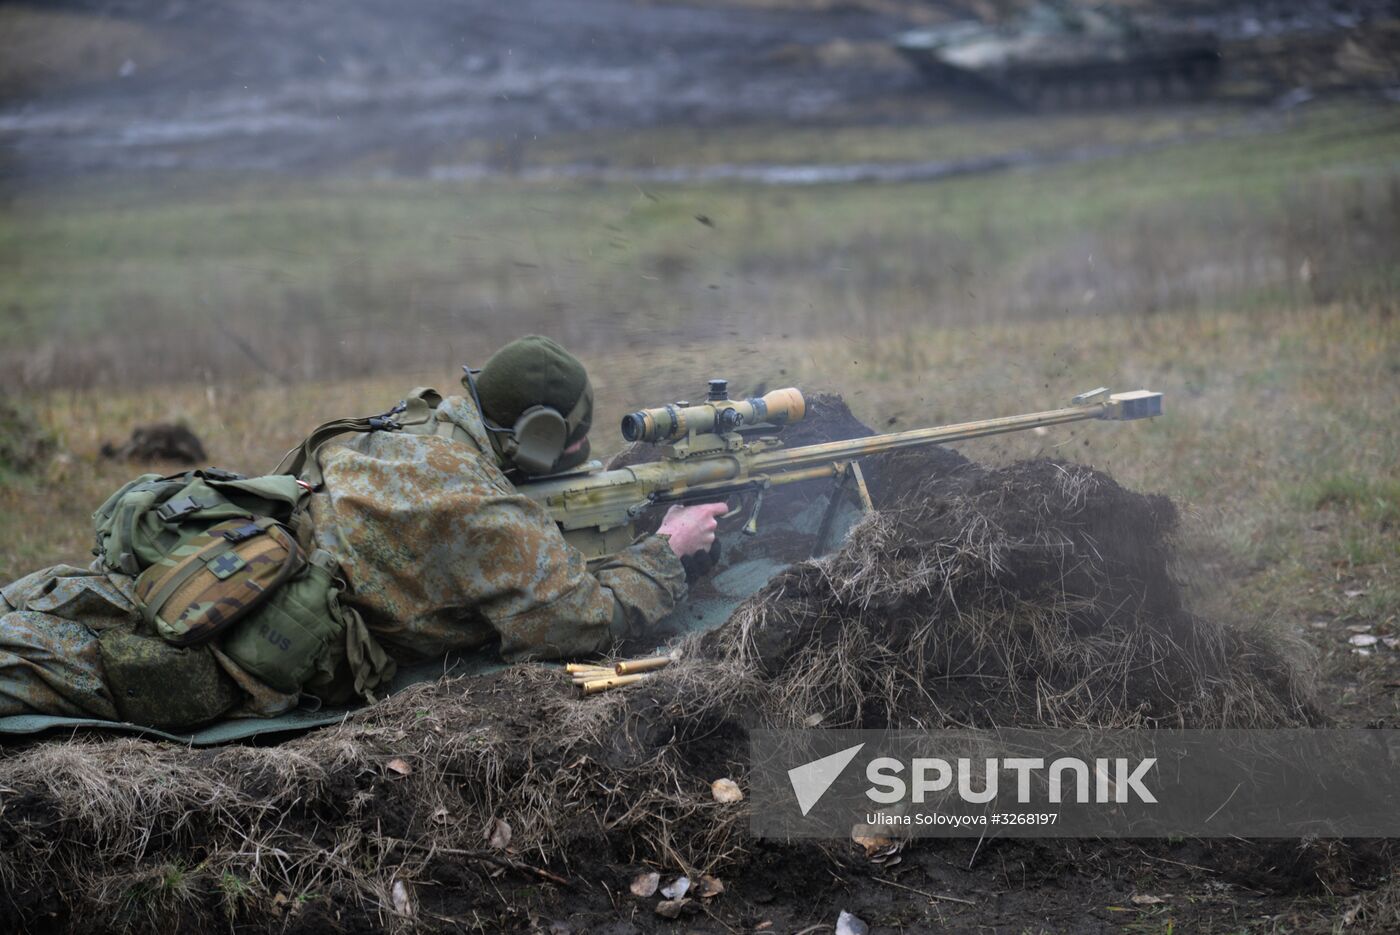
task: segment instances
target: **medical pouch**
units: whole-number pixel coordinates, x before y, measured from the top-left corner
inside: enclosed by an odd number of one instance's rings
[[[303,569],[307,561],[290,529],[270,517],[245,516],[221,521],[190,537],[150,565],[135,581],[135,597],[145,619],[163,639],[176,646],[194,646],[210,639],[261,606],[276,589]]]

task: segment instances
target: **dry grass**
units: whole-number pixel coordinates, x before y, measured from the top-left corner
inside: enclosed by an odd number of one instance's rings
[[[483,896],[512,882],[492,882],[501,872],[554,883],[579,872],[598,872],[597,860],[649,863],[699,873],[742,857],[746,812],[719,806],[676,747],[644,737],[624,694],[583,702],[571,696],[558,674],[520,668],[486,680],[451,680],[405,692],[335,727],[267,749],[240,747],[201,752],[137,740],[51,742],[13,753],[0,764],[5,796],[0,825],[10,843],[0,857],[0,883],[10,921],[56,910],[76,930],[85,930],[84,918],[102,918],[104,930],[165,930],[172,919],[258,921],[284,917],[309,925],[304,913],[340,910],[396,929],[411,926],[390,897],[396,880],[430,884],[446,865],[468,875],[458,883]],[[497,818],[511,825],[510,849],[491,847],[485,839]],[[485,899],[492,914],[510,907]]]
[[[935,691],[917,689],[911,660],[938,662],[996,678],[1028,723],[1142,722],[1143,712],[1111,695],[1098,707],[1086,703],[1087,685],[1043,683],[1019,694],[1005,690],[1005,671],[1031,666],[1121,670],[1127,659],[1184,659],[1177,718],[1189,723],[1263,723],[1308,693],[1260,679],[1259,633],[1296,640],[1314,600],[1348,601],[1341,589],[1385,580],[1396,540],[1382,484],[1398,464],[1390,382],[1400,338],[1393,316],[1340,307],[1299,313],[1164,316],[1086,332],[1074,322],[929,330],[918,339],[808,338],[735,360],[734,381],[844,386],[867,422],[902,427],[1039,406],[1047,384],[1069,391],[1100,382],[1144,384],[1167,391],[1169,418],[1147,425],[1095,425],[966,446],[989,463],[1057,453],[1108,467],[1126,486],[1164,489],[1196,508],[1187,528],[1225,538],[1207,571],[1231,585],[1193,596],[1197,609],[1226,605],[1239,630],[1204,625],[1185,639],[1137,629],[1087,643],[1063,639],[1064,625],[1086,609],[1074,595],[1027,603],[989,591],[971,604],[960,600],[1003,574],[1018,553],[973,502],[958,504],[957,535],[899,553],[919,515],[890,514],[868,524],[840,562],[813,566],[801,579],[834,601],[838,617],[877,625],[903,594],[917,605],[963,581],[957,615],[887,616],[896,626],[844,625],[773,673],[741,638],[716,656],[675,667],[644,690],[579,703],[545,674],[531,670],[416,689],[337,727],[278,746],[199,753],[138,741],[74,741],[10,751],[0,762],[4,801],[0,878],[24,913],[50,909],[136,931],[178,918],[315,923],[331,904],[386,926],[408,926],[392,909],[394,881],[408,880],[425,920],[453,911],[435,902],[444,891],[481,893],[486,920],[505,912],[492,887],[518,906],[553,898],[531,867],[572,878],[603,861],[668,870],[721,870],[746,860],[745,815],[715,807],[706,784],[723,772],[743,776],[713,745],[730,724],[794,723],[817,711],[834,722],[873,722],[894,710],[910,725],[969,722],[944,680]],[[181,415],[202,432],[219,464],[270,464],[306,424],[344,412],[375,412],[413,382],[436,382],[420,371],[399,378],[301,386],[186,386],[162,394],[50,393],[27,401],[42,423],[56,428],[71,459],[4,488],[4,554],[17,570],[85,548],[90,506],[134,468],[94,458],[107,426]],[[681,381],[627,355],[593,357],[605,426],[642,400],[675,398]],[[735,634],[805,606],[768,593],[741,613]],[[496,816],[512,823],[516,848],[505,876],[481,837]],[[1083,504],[1097,492],[1082,472],[1070,470],[1045,490],[1065,505]],[[1374,543],[1381,556],[1338,575],[1332,557],[1350,540]],[[1063,534],[1035,507],[1037,548],[1053,555]],[[412,764],[405,778],[385,766],[397,756]],[[709,360],[724,348],[681,348]]]
[[[1145,320],[1109,319],[1090,327],[1076,321],[997,326],[917,329],[889,337],[855,332],[831,338],[801,338],[757,346],[739,342],[672,346],[674,362],[663,368],[632,352],[587,354],[600,396],[596,448],[604,453],[621,443],[610,428],[622,414],[646,403],[694,395],[705,376],[724,374],[738,387],[791,385],[842,390],[858,415],[881,430],[905,428],[1053,406],[1072,392],[1098,385],[1149,386],[1166,392],[1169,417],[1151,425],[1081,427],[975,443],[965,449],[983,462],[1050,454],[1107,468],[1128,487],[1165,491],[1223,535],[1248,572],[1281,562],[1283,575],[1296,575],[1314,560],[1326,564],[1351,541],[1361,546],[1357,571],[1367,577],[1395,548],[1383,514],[1306,501],[1298,491],[1327,476],[1393,483],[1400,447],[1393,421],[1393,383],[1400,328],[1388,313],[1333,308],[1302,312],[1164,315]],[[454,389],[451,369],[426,366],[399,376],[283,387],[275,384],[197,384],[123,393],[62,391],[16,399],[30,416],[56,433],[67,456],[33,480],[0,484],[0,578],[87,553],[90,509],[139,468],[96,458],[101,441],[121,438],[137,423],[184,420],[203,438],[213,463],[245,471],[266,470],[315,423],[343,414],[380,412],[415,383]],[[1329,526],[1320,537],[1307,528],[1321,521]]]
[[[935,727],[1250,727],[1313,723],[1320,719],[1307,673],[1308,654],[1297,633],[1257,624],[1250,630],[1198,617],[1184,608],[1167,566],[1176,514],[1165,501],[1129,493],[1101,474],[1080,467],[1027,462],[989,473],[968,464],[957,474],[920,483],[854,530],[840,554],[790,570],[742,608],[715,640],[717,652],[769,680],[762,708],[791,728],[819,715],[824,726],[878,726],[897,721]],[[918,472],[918,463],[900,463],[899,473]]]

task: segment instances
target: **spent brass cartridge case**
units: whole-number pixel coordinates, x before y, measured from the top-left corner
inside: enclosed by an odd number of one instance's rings
[[[615,666],[615,674],[622,675],[654,671],[665,667],[671,664],[672,660],[670,656],[659,656],[619,661]]]

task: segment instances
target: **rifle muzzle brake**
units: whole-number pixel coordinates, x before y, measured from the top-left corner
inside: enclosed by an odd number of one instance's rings
[[[633,412],[623,417],[621,424],[622,435],[627,441],[657,443],[679,440],[691,434],[727,434],[746,427],[765,426],[780,426],[801,420],[805,414],[805,401],[800,391],[795,388],[773,390],[761,397],[733,400],[726,398],[712,399],[697,405],[676,404]],[[711,381],[711,397],[716,396],[714,384],[719,381]]]

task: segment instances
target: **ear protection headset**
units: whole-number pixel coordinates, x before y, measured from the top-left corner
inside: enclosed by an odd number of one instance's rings
[[[548,474],[559,460],[567,446],[571,426],[575,426],[592,399],[592,384],[585,384],[584,390],[568,415],[562,415],[553,407],[542,405],[531,406],[520,414],[511,428],[505,428],[491,421],[482,408],[474,376],[481,370],[463,365],[467,384],[487,430],[502,437],[501,451],[512,463],[528,474],[537,475]]]

